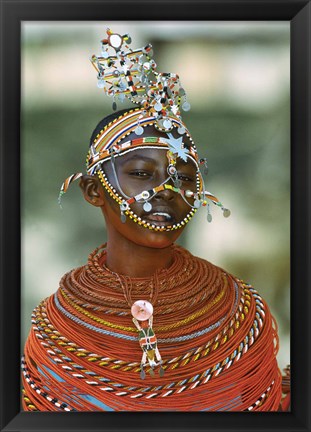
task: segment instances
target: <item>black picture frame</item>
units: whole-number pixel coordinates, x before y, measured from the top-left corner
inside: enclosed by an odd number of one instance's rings
[[[1,372],[0,431],[63,431],[67,430],[84,431],[116,431],[120,430],[135,431],[200,431],[204,430],[249,431],[311,431],[311,423],[308,404],[310,400],[310,320],[309,316],[310,302],[309,286],[310,246],[310,149],[310,46],[311,8],[310,1],[294,0],[237,0],[151,1],[95,1],[89,0],[45,1],[1,0],[1,57],[2,61],[1,88],[2,111],[1,120],[1,269],[1,313],[0,317],[1,335]],[[36,413],[20,412],[20,309],[21,305],[20,290],[21,280],[20,184],[21,178],[19,169],[20,151],[20,55],[21,23],[26,20],[39,21],[84,21],[114,20],[142,20],[287,20],[291,22],[291,318],[291,342],[292,404],[290,413],[227,413],[136,413],[132,412],[120,413],[50,413],[44,412]]]

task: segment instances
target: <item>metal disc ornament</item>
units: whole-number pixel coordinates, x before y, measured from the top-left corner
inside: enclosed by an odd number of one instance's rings
[[[144,211],[149,212],[151,211],[152,207],[152,206],[149,202],[145,202],[143,206]]]
[[[111,34],[108,39],[110,46],[118,50],[122,45],[123,42],[123,38],[118,34]]]
[[[189,103],[188,102],[184,102],[182,106],[182,109],[185,111],[189,111],[191,107]]]
[[[122,93],[121,92],[118,96],[118,99],[121,101],[119,102],[123,102],[125,99],[125,95]]]
[[[196,208],[200,208],[201,206],[201,201],[197,199],[195,199],[194,204],[195,209]]]
[[[139,125],[139,127],[138,125],[135,129],[135,134],[138,135],[142,135],[144,131],[143,127]]]
[[[121,222],[124,223],[126,222],[126,215],[123,213],[121,213]]]
[[[158,102],[154,105],[154,109],[157,111],[161,111],[162,109],[163,108],[161,103],[159,102]]]
[[[229,209],[224,209],[223,212],[223,216],[226,218],[230,216],[231,212]]]
[[[166,119],[163,121],[163,125],[165,129],[170,129],[172,126],[172,122],[170,120]]]
[[[208,222],[212,222],[212,216],[209,212],[207,215],[207,220]]]
[[[105,82],[102,80],[98,80],[97,83],[98,88],[104,88],[105,86]]]

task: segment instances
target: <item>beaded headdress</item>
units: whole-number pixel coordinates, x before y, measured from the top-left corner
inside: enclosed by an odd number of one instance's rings
[[[182,87],[178,75],[171,73],[163,73],[155,71],[157,66],[152,56],[153,56],[152,44],[149,44],[142,48],[134,50],[130,49],[131,39],[129,35],[120,35],[113,33],[109,28],[107,31],[107,38],[102,40],[102,52],[101,56],[92,55],[91,61],[97,72],[98,87],[103,89],[107,95],[113,98],[113,109],[116,110],[117,105],[117,101],[123,101],[126,97],[133,103],[138,105],[144,109],[140,117],[151,115],[156,118],[154,124],[157,129],[164,131],[172,130],[173,126],[172,121],[172,117],[181,120],[180,108],[187,112],[190,108],[190,104],[187,102],[185,90]],[[143,133],[143,130],[138,123],[135,131],[138,136]],[[184,127],[180,124],[178,132],[184,134]]]
[[[98,176],[102,184],[112,198],[119,204],[122,223],[126,221],[126,216],[144,227],[157,231],[168,231],[182,228],[190,219],[199,207],[206,206],[208,210],[207,219],[210,223],[212,218],[210,213],[208,199],[221,208],[224,216],[228,217],[230,213],[214,195],[205,190],[203,177],[200,170],[200,164],[207,168],[206,159],[199,159],[196,148],[189,132],[181,117],[180,109],[187,111],[191,108],[185,93],[177,74],[157,72],[151,44],[139,49],[132,50],[129,46],[131,39],[128,34],[122,36],[107,29],[107,38],[102,40],[102,52],[100,56],[92,55],[91,62],[97,72],[97,85],[113,100],[112,105],[113,110],[117,110],[117,103],[128,99],[139,107],[122,114],[104,127],[97,135],[91,144],[86,160],[87,174]],[[167,177],[164,182],[149,190],[144,190],[134,196],[128,196],[123,190],[119,182],[115,166],[116,158],[134,150],[148,147],[166,151],[168,160]],[[145,212],[152,212],[152,198],[166,188],[180,194],[190,207],[190,211],[183,220],[171,225],[166,224],[162,226],[143,220],[133,212],[130,205],[136,202],[142,203]],[[179,158],[185,161],[192,161],[196,167],[196,192],[182,189],[176,164]],[[83,173],[76,173],[67,178],[61,187],[60,196],[65,193],[72,182],[81,177]],[[117,189],[111,184],[104,171],[104,164],[110,161]],[[164,136],[146,136],[143,129],[151,125]]]

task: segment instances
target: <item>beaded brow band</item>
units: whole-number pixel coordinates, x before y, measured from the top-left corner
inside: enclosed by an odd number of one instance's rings
[[[160,137],[144,137],[126,141],[120,145],[116,144],[109,149],[105,150],[95,154],[94,156],[90,156],[88,160],[88,170],[92,172],[99,163],[104,162],[111,159],[113,153],[115,157],[126,154],[129,151],[138,149],[142,149],[147,148],[143,144],[151,145],[147,147],[153,148],[162,149],[160,148],[167,149],[168,147],[168,143],[166,138]],[[197,161],[198,157],[194,147],[191,146],[186,148],[189,151],[190,155],[188,155],[193,161],[198,168]],[[152,145],[157,143],[157,146]]]

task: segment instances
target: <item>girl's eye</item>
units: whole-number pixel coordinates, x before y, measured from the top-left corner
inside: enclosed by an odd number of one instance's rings
[[[186,182],[193,182],[193,178],[188,176],[189,175],[182,174],[178,174],[179,181],[180,180]]]
[[[134,171],[133,171],[129,173],[131,176],[143,178],[144,177],[150,177],[151,174],[149,172],[138,170]]]

